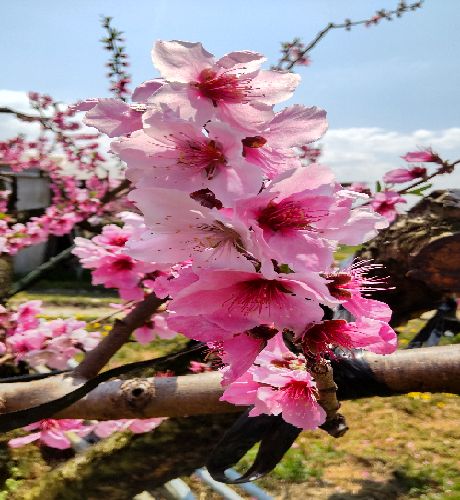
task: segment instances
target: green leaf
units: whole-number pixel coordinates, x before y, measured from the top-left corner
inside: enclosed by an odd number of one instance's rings
[[[407,192],[407,194],[410,194],[418,196],[423,196],[424,192],[425,191],[433,186],[431,185],[433,184],[426,184],[418,188]]]
[[[380,181],[377,181],[376,184],[375,190],[376,192],[380,192],[382,191],[382,187]]]

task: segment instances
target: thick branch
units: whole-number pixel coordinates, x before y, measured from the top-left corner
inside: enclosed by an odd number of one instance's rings
[[[228,412],[231,406],[218,400],[223,390],[220,384],[221,376],[219,371],[182,377],[117,380],[102,383],[84,398],[57,414],[62,418],[80,418],[101,420],[123,418],[143,418],[177,416]],[[334,363],[334,377],[338,387],[338,399],[342,400],[376,396],[390,396],[415,391],[460,393],[460,345],[448,346],[399,351],[389,356],[380,356],[367,353],[360,358],[339,360]],[[25,383],[12,383],[0,384],[0,398],[4,403],[4,411],[13,411],[28,408],[32,403],[43,402],[63,393],[63,376]]]
[[[73,375],[75,378],[88,379],[95,377],[97,374],[129,338],[132,332],[146,323],[152,315],[166,300],[160,299],[153,293],[146,297],[143,301],[138,303],[130,313],[122,320],[116,320],[113,328],[107,336],[92,350],[87,353],[84,359],[74,371]]]

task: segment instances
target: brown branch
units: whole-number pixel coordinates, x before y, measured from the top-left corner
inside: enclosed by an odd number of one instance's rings
[[[37,115],[31,115],[17,111],[11,108],[5,107],[0,107],[0,113],[3,113],[12,114],[17,118],[22,121],[29,122],[39,122],[43,124],[43,125],[47,124],[49,120],[45,117]]]
[[[409,186],[403,189],[396,191],[400,194],[404,194],[413,189],[417,186],[426,182],[439,175],[447,173],[452,173],[456,165],[460,163],[460,160],[456,160],[455,162],[442,161],[440,168],[430,175],[416,181]]]
[[[87,353],[84,359],[73,372],[73,376],[77,379],[90,379],[96,376],[98,373],[118,350],[126,343],[133,331],[140,327],[149,320],[152,315],[165,301],[165,299],[159,299],[154,293],[150,293],[143,301],[139,302],[129,314],[122,320],[116,320],[113,328],[107,336],[92,350]]]
[[[233,407],[218,400],[224,391],[220,384],[221,375],[218,371],[182,377],[115,380],[102,383],[82,399],[57,414],[61,418],[78,418],[102,420],[125,418],[147,418],[229,412]],[[352,362],[345,359],[335,364],[335,375],[339,395],[342,400],[376,396],[388,396],[414,392],[446,392],[460,394],[460,345],[397,351],[393,355],[381,356],[368,353]],[[4,412],[28,409],[32,404],[40,404],[68,391],[76,381],[62,375],[25,383],[10,383],[0,384],[0,401],[4,402]]]
[[[337,398],[337,391],[338,387],[334,381],[332,365],[328,360],[324,362],[317,363],[310,369],[313,374],[318,392],[318,401],[326,413],[326,422],[320,427],[334,437],[341,437],[347,432],[348,428],[345,418],[338,410],[341,406]]]
[[[344,29],[348,31],[353,27],[360,25],[367,25],[376,24],[382,19],[392,20],[393,16],[400,17],[403,13],[416,10],[422,6],[424,0],[421,0],[408,5],[401,1],[396,9],[389,11],[382,10],[378,11],[374,17],[370,19],[364,19],[356,21],[346,20],[342,23],[333,23],[331,22],[316,35],[314,39],[307,44],[303,49],[299,49],[295,57],[291,59],[289,47],[283,49],[283,56],[274,68],[274,69],[279,70],[289,71],[305,57],[331,30],[338,29]],[[299,42],[299,39],[295,39],[295,43]]]

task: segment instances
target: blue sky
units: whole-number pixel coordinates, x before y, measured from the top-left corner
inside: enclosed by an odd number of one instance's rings
[[[100,14],[113,15],[115,26],[124,31],[132,64],[133,82],[138,83],[158,75],[150,62],[151,43],[157,39],[181,39],[202,42],[208,50],[218,55],[234,50],[249,49],[264,53],[272,64],[278,59],[280,42],[299,36],[308,42],[327,22],[368,17],[379,8],[393,9],[398,0],[231,0],[134,0],[130,2],[114,0],[42,0],[38,2],[20,0],[4,1],[0,25],[0,42],[3,48],[1,89],[12,91],[37,90],[68,102],[87,97],[107,96],[104,66],[107,56],[98,41],[102,33],[99,21]],[[331,32],[311,53],[312,65],[298,70],[303,79],[293,101],[326,108],[331,130],[355,130],[352,148],[368,147],[359,140],[360,130],[382,134],[396,133],[408,140],[401,147],[424,145],[418,132],[429,131],[428,139],[446,140],[440,131],[454,129],[453,142],[460,140],[460,73],[458,69],[460,11],[458,0],[426,0],[424,7],[397,20],[369,28],[358,27],[350,32],[339,30]],[[390,148],[395,157],[404,153],[395,146]]]

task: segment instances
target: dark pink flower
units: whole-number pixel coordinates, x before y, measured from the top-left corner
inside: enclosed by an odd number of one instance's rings
[[[373,198],[371,201],[371,205],[374,210],[385,217],[388,221],[392,222],[396,218],[397,214],[396,210],[395,205],[399,203],[406,203],[406,201],[400,194],[395,191],[387,190],[375,193]]]
[[[422,178],[426,176],[427,169],[423,167],[414,167],[410,169],[395,169],[388,172],[384,175],[383,180],[387,183],[402,183],[414,180],[415,179]]]
[[[427,150],[411,152],[405,153],[407,154],[401,158],[406,161],[411,163],[420,162],[429,162],[438,163],[441,161],[438,155],[430,149]]]

